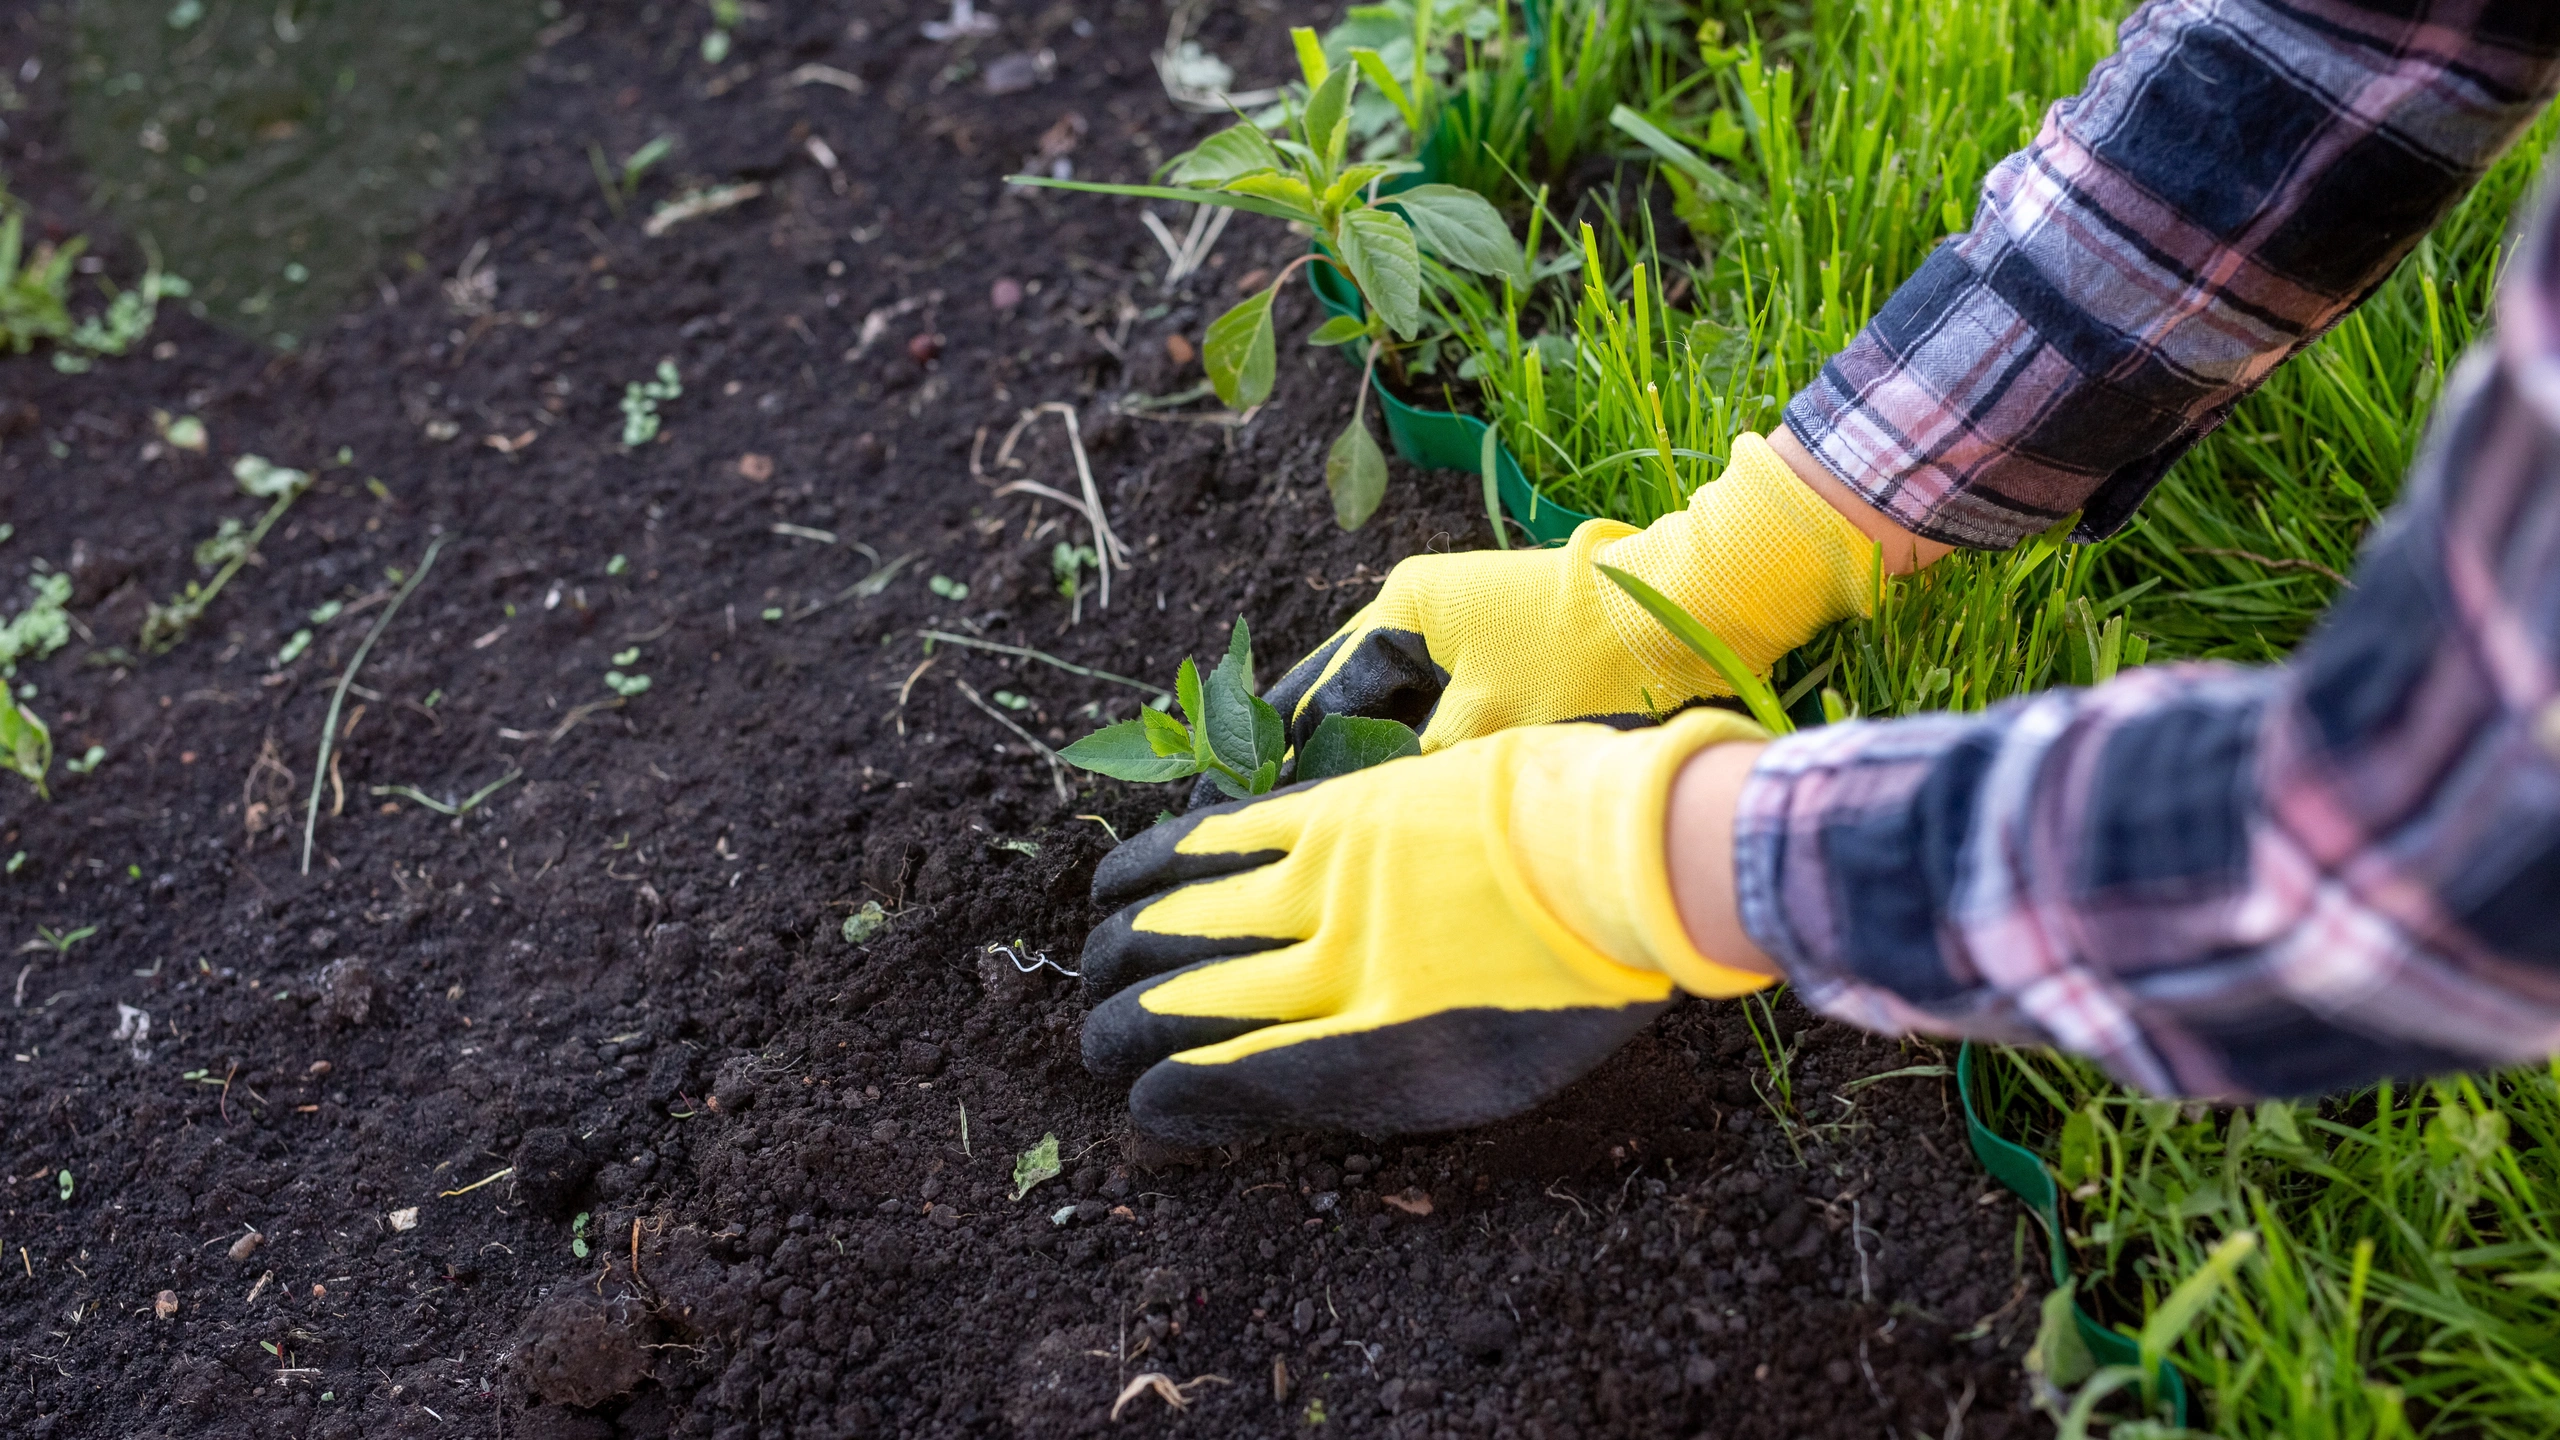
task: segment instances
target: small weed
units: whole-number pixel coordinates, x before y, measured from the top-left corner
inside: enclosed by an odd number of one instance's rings
[[[572,1228],[571,1249],[574,1257],[582,1260],[588,1257],[590,1249],[587,1237],[587,1231],[591,1218],[589,1212],[578,1212],[573,1219]]]
[[[612,664],[618,667],[632,666],[640,658],[641,652],[639,647],[634,646],[615,653],[611,658]]]
[[[107,757],[105,747],[92,745],[80,757],[64,760],[64,768],[71,773],[83,775],[92,774]]]
[[[1062,1172],[1058,1140],[1054,1132],[1045,1135],[1039,1144],[1021,1153],[1016,1159],[1012,1174],[1014,1190],[1012,1198],[1018,1202],[1038,1185],[1059,1176]]]
[[[1276,786],[1287,749],[1285,722],[1256,692],[1249,630],[1240,616],[1231,633],[1229,650],[1204,683],[1193,660],[1184,658],[1175,691],[1185,720],[1152,709],[1080,739],[1058,753],[1068,763],[1122,780],[1156,784],[1205,774],[1230,799],[1267,793]],[[1296,760],[1295,780],[1321,779],[1419,752],[1418,736],[1399,722],[1332,715],[1325,718]]]
[[[964,599],[970,594],[968,585],[937,573],[928,580],[928,590],[939,598],[956,602]]]
[[[64,1203],[68,1203],[74,1194],[75,1184],[73,1173],[66,1168],[59,1170],[56,1179],[59,1200]]]
[[[624,418],[620,441],[627,450],[657,438],[661,428],[660,405],[684,394],[679,371],[672,359],[662,359],[657,366],[654,380],[628,382],[620,407]]]
[[[998,704],[1017,712],[1031,709],[1034,702],[1026,697],[1007,690],[1000,689],[994,691],[991,698]]]
[[[0,769],[20,775],[32,785],[40,798],[50,798],[45,781],[52,755],[52,743],[49,728],[32,712],[21,706],[4,681],[0,681]],[[13,860],[9,868],[14,872],[17,862]]]
[[[604,684],[621,698],[630,699],[646,692],[652,686],[652,678],[646,674],[627,674],[619,670],[609,670],[604,677]]]
[[[710,0],[714,28],[705,34],[700,44],[700,57],[708,64],[717,65],[725,62],[732,49],[732,32],[740,22],[742,12],[740,0]]]
[[[37,938],[21,945],[20,952],[38,952],[50,950],[60,957],[67,957],[74,945],[97,934],[98,927],[92,924],[67,931],[56,931],[40,923],[37,928]]]
[[[69,575],[58,572],[31,577],[35,596],[22,613],[0,626],[0,677],[13,676],[18,662],[43,660],[67,643],[71,632],[66,604],[73,586]]]
[[[889,917],[879,901],[867,901],[854,913],[846,918],[842,927],[843,938],[848,944],[859,945],[867,943],[889,924]]]
[[[512,770],[459,802],[440,801],[408,785],[370,786],[370,793],[375,796],[397,796],[408,799],[436,813],[454,818],[464,816],[521,776],[522,770]]]
[[[312,626],[321,626],[333,622],[346,609],[343,600],[331,599],[314,608],[307,617]]]
[[[274,667],[279,670],[290,664],[306,652],[313,639],[313,632],[308,628],[299,628],[278,651],[274,659]]]
[[[609,165],[602,145],[591,143],[588,148],[589,158],[600,187],[614,216],[619,219],[643,176],[671,150],[675,142],[672,135],[660,135],[626,157],[617,171]]]
[[[28,857],[28,853],[24,850],[18,850],[13,853],[5,864],[0,866],[0,874],[15,875],[24,864]]]
[[[620,576],[628,571],[628,564],[627,555],[617,553],[608,560],[605,570],[608,576]]]
[[[200,569],[211,572],[211,579],[201,584],[190,581],[185,591],[164,605],[155,603],[148,607],[137,640],[146,654],[163,654],[176,646],[245,563],[282,515],[312,483],[309,472],[276,465],[261,456],[249,453],[234,463],[233,476],[244,494],[272,502],[255,524],[244,530],[236,519],[225,517],[214,535],[198,545],[194,557]]]

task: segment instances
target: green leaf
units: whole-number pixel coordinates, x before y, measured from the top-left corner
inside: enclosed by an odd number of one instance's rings
[[[1311,220],[1310,211],[1249,195],[1220,190],[1059,180],[1043,176],[1017,175],[1006,177],[1007,183],[1032,187],[1206,204],[1288,220]]]
[[[1369,332],[1367,323],[1359,318],[1348,316],[1336,316],[1330,318],[1308,337],[1307,344],[1320,347],[1345,344],[1365,337]]]
[[[2024,1367],[2060,1390],[2075,1386],[2096,1368],[2096,1362],[2078,1328],[2073,1284],[2067,1283],[2049,1292],[2041,1303],[2039,1329],[2024,1360]]]
[[[1203,351],[1203,367],[1219,399],[1233,410],[1247,410],[1264,403],[1272,392],[1276,374],[1276,340],[1271,317],[1279,286],[1275,285],[1254,294],[1219,317],[1207,329]]]
[[[1257,723],[1249,630],[1241,616],[1231,633],[1230,649],[1207,678],[1205,727],[1210,746],[1220,761],[1240,775],[1250,775],[1266,761],[1280,757],[1277,745],[1265,751],[1263,726]]]
[[[49,798],[45,782],[52,755],[52,743],[48,727],[32,713],[19,705],[4,681],[0,681],[0,769],[18,773],[32,784],[40,798]]]
[[[1217,789],[1230,799],[1244,799],[1258,793],[1250,788],[1249,780],[1242,782],[1222,770],[1206,770],[1205,773]]]
[[[1329,778],[1374,766],[1389,760],[1420,753],[1419,738],[1413,730],[1396,721],[1334,714],[1325,717],[1299,753],[1295,778],[1300,782]]]
[[[1325,55],[1320,37],[1310,27],[1292,27],[1290,34],[1306,82],[1312,90],[1329,79],[1330,65]]]
[[[1364,163],[1347,167],[1328,187],[1320,198],[1323,207],[1329,210],[1341,207],[1358,195],[1373,181],[1397,174],[1418,172],[1422,167],[1406,162],[1389,163]]]
[[[2241,1231],[2226,1235],[2209,1254],[2201,1267],[2181,1281],[2145,1320],[2139,1334],[2141,1368],[2146,1394],[2155,1383],[2159,1365],[2191,1324],[2257,1245],[2255,1232]]]
[[[1013,1169],[1014,1200],[1018,1202],[1038,1185],[1059,1176],[1062,1172],[1058,1140],[1054,1133],[1045,1135],[1039,1144],[1021,1153],[1016,1159]]]
[[[1250,792],[1256,795],[1267,794],[1275,787],[1280,763],[1276,758],[1264,762],[1253,774],[1250,781]]]
[[[1414,233],[1401,217],[1379,209],[1357,209],[1344,215],[1336,240],[1343,262],[1358,282],[1366,300],[1398,336],[1410,339],[1421,325],[1421,268]]]
[[[1184,718],[1195,733],[1199,730],[1204,710],[1200,681],[1196,663],[1186,655],[1178,671],[1176,693]]]
[[[1279,206],[1287,218],[1310,224],[1318,220],[1316,195],[1306,182],[1294,176],[1280,173],[1261,173],[1242,177],[1228,184],[1228,192],[1256,197],[1258,202]]]
[[[1658,158],[1720,202],[1747,208],[1756,205],[1756,197],[1735,180],[1709,164],[1692,149],[1622,103],[1611,111],[1611,124],[1653,152]]]
[[[1596,568],[1627,592],[1638,604],[1714,668],[1731,685],[1758,722],[1773,735],[1792,734],[1795,728],[1767,683],[1752,672],[1735,651],[1675,603],[1632,573],[1599,563]]]
[[[1494,205],[1476,192],[1452,185],[1426,184],[1403,191],[1387,201],[1403,212],[1424,247],[1449,263],[1478,273],[1504,278],[1523,288],[1530,282],[1522,250]]]
[[[1250,701],[1255,731],[1257,753],[1270,763],[1276,763],[1284,756],[1287,748],[1286,725],[1276,708],[1257,696],[1252,696]]]
[[[1410,131],[1417,136],[1424,135],[1426,127],[1414,103],[1390,68],[1376,50],[1362,47],[1352,50],[1352,58],[1362,74],[1394,105]]]
[[[1148,724],[1135,720],[1116,724],[1077,740],[1060,751],[1060,758],[1075,766],[1121,780],[1143,783],[1156,783],[1183,778],[1198,772],[1200,766],[1190,753],[1165,757],[1155,749]]]
[[[1160,756],[1190,758],[1194,752],[1194,742],[1189,729],[1180,722],[1158,711],[1142,707],[1138,717],[1140,723],[1145,726],[1148,740],[1155,753]]]
[[[1333,501],[1337,522],[1344,530],[1357,530],[1368,521],[1382,500],[1388,476],[1384,453],[1369,432],[1364,419],[1357,415],[1329,450],[1325,471],[1326,484]]]
[[[1198,146],[1169,163],[1168,178],[1177,185],[1220,186],[1239,177],[1279,169],[1283,160],[1257,126],[1242,123],[1210,136]]]
[[[1356,70],[1346,68],[1332,71],[1319,83],[1314,85],[1303,116],[1305,142],[1315,149],[1327,172],[1339,163],[1343,153],[1349,117],[1349,107]]]

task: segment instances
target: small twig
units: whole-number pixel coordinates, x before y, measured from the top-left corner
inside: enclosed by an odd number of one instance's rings
[[[2322,563],[2306,559],[2271,557],[2242,549],[2188,546],[2181,548],[2181,553],[2220,557],[2244,559],[2272,569],[2312,571],[2326,577],[2343,587],[2352,588],[2352,582],[2337,570]]]
[[[303,874],[309,873],[321,792],[329,764],[339,714],[346,695],[369,652],[407,598],[428,573],[447,537],[440,535],[431,541],[417,569],[408,577],[375,622],[342,675],[327,712],[306,817],[306,827],[300,867]]]
[[[1076,409],[1064,402],[1046,402],[1023,412],[1022,421],[999,450],[998,468],[1003,468],[1021,428],[1040,413],[1055,413],[1065,421],[1082,493],[1081,502],[1049,487],[1028,481],[1016,481],[995,491],[998,496],[1019,489],[1043,495],[1080,511],[1093,531],[1100,578],[1099,604],[1106,610],[1110,605],[1112,568],[1129,569],[1128,551],[1109,524],[1080,434]]]
[[[511,1165],[489,1175],[478,1181],[457,1189],[439,1192],[439,1198],[448,1198],[466,1194],[512,1175],[515,1167]]]
[[[936,629],[926,629],[917,632],[922,639],[1032,659],[1080,676],[1105,680],[1131,687],[1154,696],[1170,699],[1172,693],[1158,687],[1109,672],[1076,664],[1037,650],[987,641]]]
[[[982,698],[966,681],[955,678],[954,684],[970,702],[1028,744],[1047,762],[1059,800],[1063,804],[1073,797],[1066,776],[1066,766],[1057,753]]]
[[[676,225],[738,206],[763,194],[763,186],[756,182],[746,182],[692,194],[660,207],[643,226],[644,234],[652,238],[661,236]]]

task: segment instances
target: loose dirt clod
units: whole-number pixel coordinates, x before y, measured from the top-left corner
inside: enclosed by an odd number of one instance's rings
[[[234,1261],[245,1260],[257,1251],[265,1242],[266,1236],[253,1229],[238,1237],[228,1248],[228,1257]]]

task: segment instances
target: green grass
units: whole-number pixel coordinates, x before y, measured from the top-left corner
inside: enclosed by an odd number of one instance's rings
[[[1982,172],[2032,135],[2050,98],[2070,93],[2109,47],[2119,6],[2085,1],[1813,0],[1794,26],[1700,53],[1689,76],[1655,76],[1621,94],[1640,119],[1619,127],[1624,152],[1660,157],[1693,258],[1624,192],[1603,186],[1566,206],[1541,193],[1531,244],[1541,282],[1525,292],[1449,285],[1443,316],[1468,343],[1483,407],[1526,470],[1558,503],[1643,524],[1720,471],[1735,435],[1776,425],[1781,407],[1942,236],[1965,225]],[[2184,1333],[2175,1356],[2202,1396],[2193,1423],[2221,1436],[2560,1435],[2560,1066],[2236,1112],[2150,1100],[2116,1088],[2079,1063],[2013,1052],[1989,1065],[1998,1123],[2035,1143],[2063,1174],[2075,1257],[2107,1318],[2134,1327],[2233,1234],[2254,1232],[2259,1246]],[[1799,721],[1814,723],[1830,690],[1842,714],[1959,710],[2169,657],[2276,662],[2309,632],[2348,574],[2366,529],[2396,496],[2448,367],[2481,333],[2510,217],[2560,130],[2547,116],[2366,303],[2237,409],[2228,424],[2175,466],[2127,530],[2101,545],[2069,545],[2065,525],[2004,554],[1958,554],[1915,576],[1884,583],[1874,617],[1837,626],[1781,664],[1774,683]]]

